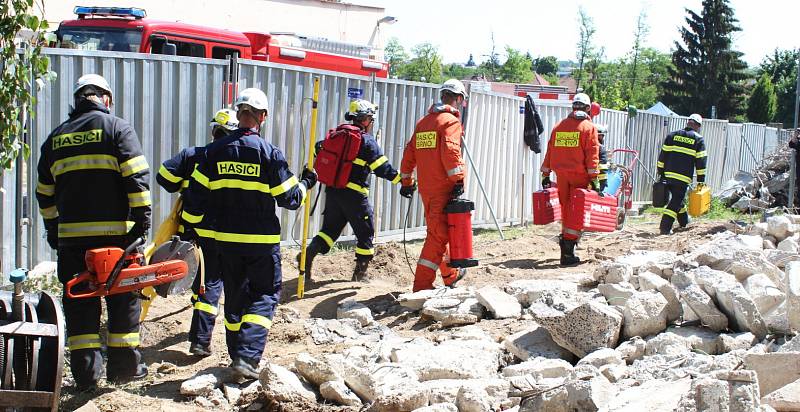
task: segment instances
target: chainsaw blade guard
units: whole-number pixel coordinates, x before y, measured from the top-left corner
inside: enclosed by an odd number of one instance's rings
[[[186,276],[181,279],[176,281],[155,286],[155,289],[159,296],[166,298],[169,294],[180,294],[192,287],[196,274],[199,263],[196,248],[192,243],[184,241],[175,238],[157,247],[151,257],[149,263],[150,264],[172,260],[182,260],[187,263],[188,270]]]

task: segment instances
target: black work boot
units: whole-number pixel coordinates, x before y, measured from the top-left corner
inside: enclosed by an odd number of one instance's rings
[[[560,262],[561,266],[568,266],[575,265],[580,263],[580,259],[574,255],[574,249],[578,241],[573,240],[569,240],[561,238],[559,243],[561,248]]]
[[[672,218],[666,216],[664,217],[663,217],[660,223],[660,234],[663,235],[670,235],[672,231],[672,227],[674,222]]]
[[[364,281],[367,274],[367,270],[369,266],[369,260],[358,260],[357,258],[354,270],[352,276],[351,281]]]
[[[315,256],[321,252],[320,248],[318,244],[312,240],[309,244],[306,249],[305,268],[304,267],[305,279],[306,283],[313,283],[312,274],[312,266]],[[299,252],[296,258],[299,266],[300,264],[301,255]]]
[[[209,345],[204,345],[200,343],[196,342],[194,343],[190,343],[190,347],[189,352],[195,356],[206,357],[210,356],[212,354]]]

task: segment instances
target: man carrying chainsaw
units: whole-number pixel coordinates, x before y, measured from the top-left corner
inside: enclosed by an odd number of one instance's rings
[[[373,210],[368,198],[369,178],[372,173],[395,184],[400,183],[400,175],[392,166],[371,133],[378,107],[369,101],[359,99],[351,102],[344,118],[351,124],[343,124],[330,131],[324,140],[318,144],[315,168],[320,182],[326,184],[326,201],[322,226],[320,231],[312,240],[306,250],[305,272],[307,279],[311,281],[312,261],[317,254],[326,254],[340,235],[346,224],[350,224],[357,239],[355,251],[356,263],[352,277],[353,281],[364,280],[370,262],[374,256],[373,239],[375,230],[373,223]]]
[[[185,238],[196,238],[203,252],[204,268],[204,276],[196,276],[192,287],[193,293],[191,300],[193,311],[189,334],[190,353],[203,357],[211,355],[210,346],[212,334],[218,311],[218,302],[223,289],[218,256],[214,239],[208,235],[210,231],[208,225],[201,222],[198,226],[205,236],[185,235],[183,226],[179,226],[178,231]],[[191,176],[199,159],[205,151],[205,146],[184,148],[179,154],[163,163],[160,168],[157,178],[157,183],[170,193],[175,193],[181,191],[189,186]],[[222,109],[217,111],[210,123],[212,130],[212,137],[214,141],[224,138],[239,127],[235,112],[229,109]],[[182,194],[183,198],[191,196],[187,189]]]
[[[149,186],[149,167],[134,129],[126,121],[109,113],[113,98],[111,87],[104,78],[96,74],[88,74],[79,78],[73,90],[74,104],[68,119],[54,130],[41,147],[36,194],[47,233],[48,244],[58,252],[58,278],[64,284],[86,269],[85,255],[87,250],[100,247],[126,247],[134,240],[144,236],[150,227],[151,205]],[[62,298],[67,330],[67,343],[70,350],[70,366],[77,386],[82,389],[93,389],[103,373],[102,343],[100,333],[101,301],[99,297],[71,298],[65,293]],[[139,351],[140,300],[131,292],[111,295],[105,297],[108,313],[107,359],[107,381],[116,382],[142,378],[148,374]]]
[[[590,186],[595,192],[600,190],[598,178],[599,172],[598,132],[589,115],[591,104],[589,96],[583,93],[577,93],[573,100],[571,113],[554,127],[549,140],[547,153],[541,167],[543,188],[549,188],[551,184],[550,173],[555,172],[557,178],[559,199],[562,211],[562,216],[566,216],[570,206],[571,192],[575,189],[584,189]],[[567,219],[562,219],[562,233],[559,240],[561,265],[572,265],[577,264],[581,261],[574,253],[575,246],[582,235],[581,231],[569,228],[564,223]]]
[[[466,271],[448,266],[448,248],[449,238],[447,217],[445,213],[445,208],[449,201],[462,195],[464,189],[465,167],[461,152],[461,142],[463,130],[460,118],[460,108],[464,105],[467,95],[464,85],[456,79],[449,79],[440,88],[440,102],[431,106],[427,115],[417,122],[414,132],[404,151],[401,166],[402,186],[400,192],[402,196],[410,199],[418,187],[424,207],[427,226],[426,238],[416,267],[413,291],[432,289],[438,268],[445,286],[453,286]],[[412,175],[415,169],[417,174],[416,183]]]
[[[226,301],[225,310],[226,343],[232,362],[231,367],[244,377],[257,379],[259,362],[263,354],[275,310],[280,298],[282,280],[281,271],[280,242],[281,228],[275,205],[292,210],[299,209],[306,196],[307,190],[316,184],[317,178],[314,172],[304,167],[300,182],[290,171],[283,153],[259,135],[268,113],[266,95],[259,89],[249,88],[241,91],[235,102],[239,129],[207,146],[195,169],[181,216],[190,230],[200,236],[214,239],[218,250]],[[206,222],[211,229],[204,229]]]
[[[664,182],[666,186],[666,191],[669,195],[667,206],[661,209],[662,217],[660,224],[660,233],[665,235],[671,233],[674,222],[678,221],[680,227],[688,226],[689,220],[685,200],[688,187],[691,183],[696,172],[698,185],[704,185],[706,170],[706,152],[703,138],[699,133],[703,120],[699,114],[692,114],[687,122],[687,126],[683,129],[670,133],[666,138],[660,152],[657,163],[658,180]]]

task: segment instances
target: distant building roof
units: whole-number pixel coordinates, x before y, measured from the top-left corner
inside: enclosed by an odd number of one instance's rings
[[[531,84],[537,85],[548,86],[550,85],[549,81],[548,81],[542,76],[538,73],[534,73],[534,78]]]
[[[678,116],[678,114],[673,111],[661,102],[659,101],[652,106],[644,112],[655,114],[667,116]]]
[[[577,88],[577,82],[574,77],[570,76],[565,76],[567,77],[559,77],[559,86],[565,87],[569,93],[575,93]]]

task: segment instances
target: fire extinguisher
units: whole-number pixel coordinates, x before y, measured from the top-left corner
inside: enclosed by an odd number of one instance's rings
[[[478,265],[478,260],[473,258],[471,213],[474,209],[474,203],[466,199],[456,198],[449,201],[445,208],[445,213],[447,214],[449,241],[449,249],[450,259],[449,266],[455,268],[464,268],[473,267]]]

